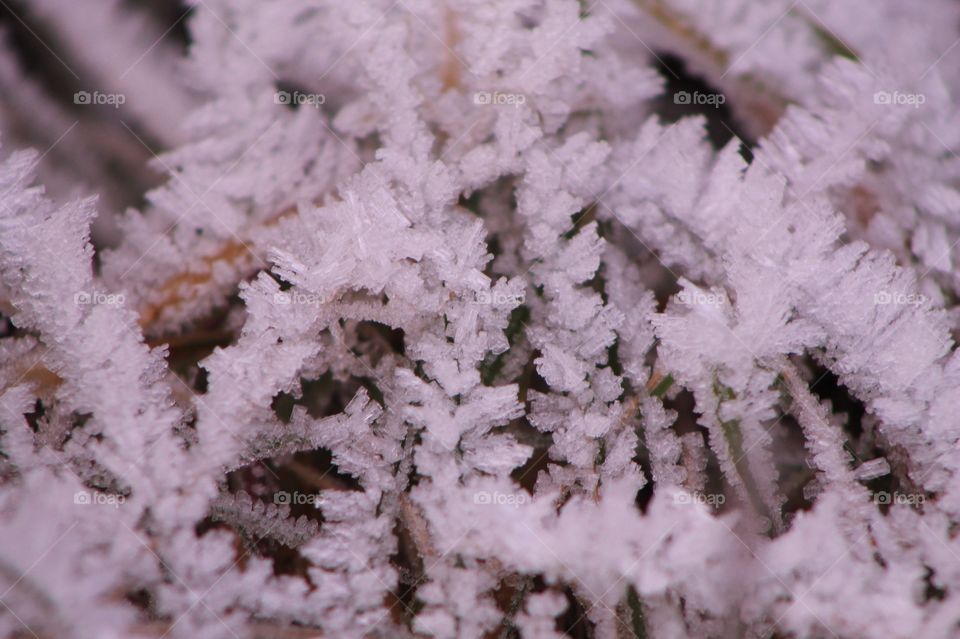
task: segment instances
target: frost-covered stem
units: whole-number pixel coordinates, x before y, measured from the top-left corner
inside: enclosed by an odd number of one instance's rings
[[[167,27],[157,30],[146,13],[142,13],[117,0],[107,0],[90,4],[66,2],[55,0],[37,0],[30,4],[30,9],[47,24],[70,53],[70,59],[81,64],[78,68],[93,74],[96,79],[95,86],[83,86],[83,91],[124,94],[127,105],[153,139],[161,141],[168,148],[184,141],[182,122],[197,105],[196,98],[186,90],[178,73],[178,55],[164,31]],[[90,33],[109,33],[111,37],[91,38]]]
[[[781,370],[781,374],[792,399],[790,410],[797,419],[804,431],[805,441],[816,467],[823,472],[828,483],[847,491],[854,490],[858,485],[849,466],[844,449],[844,440],[842,431],[832,424],[826,407],[810,391],[794,365],[786,361]],[[855,492],[866,492],[862,488]]]

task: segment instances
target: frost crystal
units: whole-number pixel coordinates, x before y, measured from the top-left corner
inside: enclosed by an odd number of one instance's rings
[[[926,1],[467,0],[205,0],[201,2],[32,0],[4,6],[0,37],[0,637],[411,638],[956,637],[960,623],[960,361],[953,338],[960,330],[960,122],[953,94],[960,91],[960,4]]]

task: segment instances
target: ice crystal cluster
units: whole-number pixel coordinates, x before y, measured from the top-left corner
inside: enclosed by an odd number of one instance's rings
[[[0,64],[0,636],[37,639],[288,638],[946,638],[960,636],[960,365],[952,334],[960,328],[960,3],[936,0],[193,0],[181,4],[113,0],[8,0]]]

